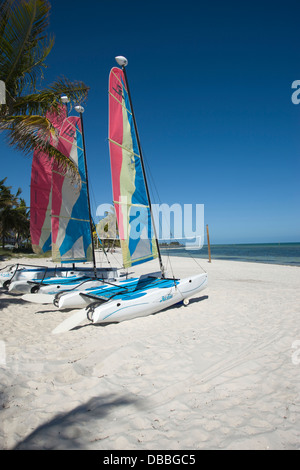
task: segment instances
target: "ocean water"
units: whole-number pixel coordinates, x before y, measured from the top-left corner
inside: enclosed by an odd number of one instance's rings
[[[245,261],[252,262],[276,264],[298,266],[300,266],[300,243],[271,243],[269,244],[237,244],[215,245],[211,245],[211,259]],[[161,248],[161,254],[197,258],[208,259],[208,247],[204,246],[201,250],[187,250],[182,247],[168,249],[164,248]]]

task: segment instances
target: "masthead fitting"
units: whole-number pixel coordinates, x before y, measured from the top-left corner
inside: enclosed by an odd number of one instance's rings
[[[78,105],[76,107],[75,105],[75,110],[79,113],[83,113],[84,112],[84,108],[82,106]]]
[[[123,56],[119,56],[115,57],[116,62],[121,66],[127,66],[128,62],[128,60]]]
[[[65,104],[70,102],[69,98],[67,97],[69,96],[63,95],[65,96],[61,96],[61,100],[63,104],[64,103]]]

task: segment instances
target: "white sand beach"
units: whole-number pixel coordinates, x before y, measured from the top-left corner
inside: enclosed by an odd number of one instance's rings
[[[2,289],[0,293],[1,325],[0,338],[1,416],[0,449],[92,449],[119,450],[276,449],[300,449],[300,269],[295,267],[231,261],[197,260],[208,273],[208,288],[193,298],[188,306],[180,305],[154,315],[107,326],[84,324],[62,335],[52,335],[52,330],[72,313],[58,310],[52,305],[39,305],[27,303],[18,295],[9,294]],[[198,272],[199,268],[191,259],[172,257],[173,273],[179,277]],[[1,261],[0,268],[12,262]],[[149,269],[141,266],[139,272]]]

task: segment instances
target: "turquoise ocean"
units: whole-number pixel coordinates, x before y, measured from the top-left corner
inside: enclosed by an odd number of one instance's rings
[[[244,261],[262,263],[286,265],[296,266],[300,266],[300,243],[266,243],[262,244],[235,244],[211,245],[211,259]],[[167,248],[161,248],[161,253],[164,255],[189,257],[203,259],[208,259],[208,248],[205,244],[201,250],[187,250],[182,247],[166,249]]]

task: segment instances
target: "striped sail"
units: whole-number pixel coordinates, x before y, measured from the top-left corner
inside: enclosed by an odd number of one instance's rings
[[[150,210],[138,147],[130,105],[123,72],[120,68],[115,67],[110,71],[109,82],[109,142],[114,205],[116,213],[123,258],[124,267],[129,267],[157,258],[157,251]]]
[[[71,116],[66,118],[61,129],[57,148],[65,155],[69,157],[77,165],[81,180],[81,187],[75,187],[71,177],[63,171],[57,163],[53,163],[52,186],[52,261],[65,263],[70,262],[79,262],[92,261],[93,257],[88,202],[82,131],[80,117]]]
[[[30,205],[30,228],[32,248],[35,253],[41,254],[50,250],[52,241],[51,234],[51,212],[52,190],[52,162],[50,158],[46,153],[39,151],[34,151],[31,170]],[[59,113],[51,112],[47,112],[46,115],[58,133],[66,116],[65,106],[61,106]],[[51,145],[56,145],[56,136],[52,135],[50,141]]]

